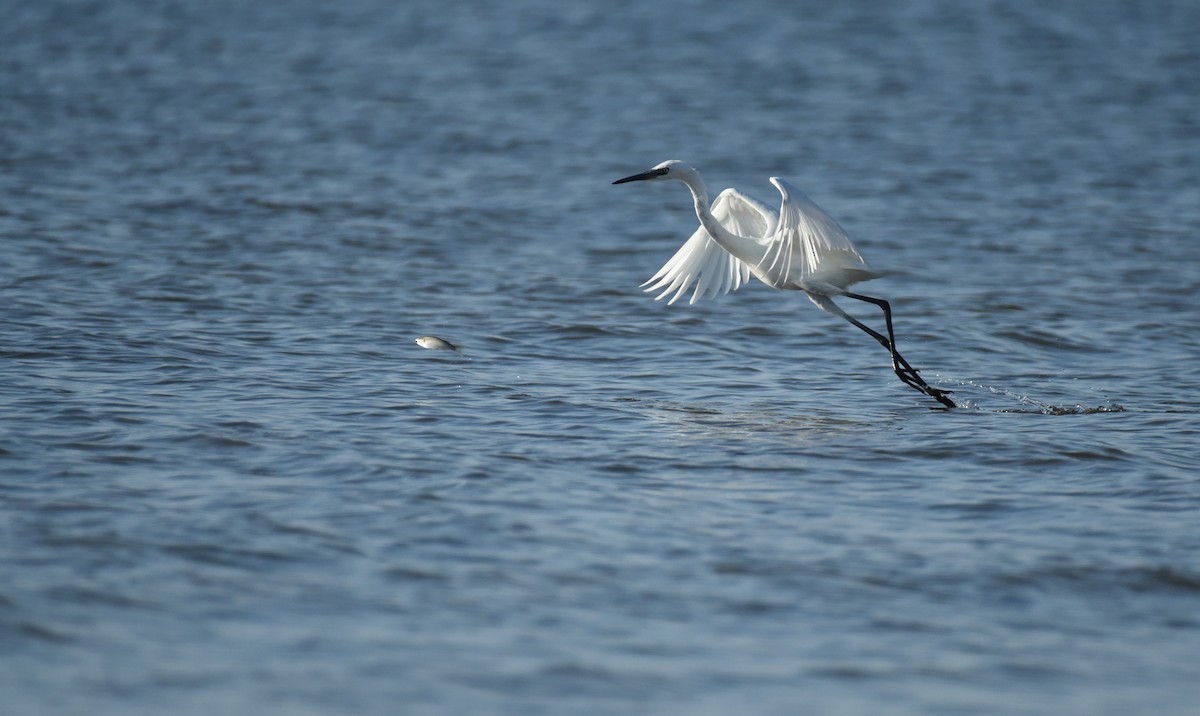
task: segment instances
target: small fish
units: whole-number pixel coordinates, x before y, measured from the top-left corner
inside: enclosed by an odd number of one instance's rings
[[[451,343],[443,339],[433,336],[423,336],[414,340],[421,347],[432,350],[452,350],[458,353],[462,354],[462,348]]]

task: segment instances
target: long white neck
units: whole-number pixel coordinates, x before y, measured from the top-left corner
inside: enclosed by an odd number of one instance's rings
[[[693,197],[696,214],[702,225],[711,238],[732,255],[750,265],[752,271],[760,263],[766,248],[759,242],[750,237],[744,237],[733,233],[720,224],[711,211],[706,186],[700,177],[695,173],[680,179],[689,189]]]

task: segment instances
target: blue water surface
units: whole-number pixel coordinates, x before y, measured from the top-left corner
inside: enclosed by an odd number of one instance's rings
[[[0,28],[0,709],[11,714],[1194,714],[1200,699],[1200,308],[1200,5],[1190,2],[825,3],[345,2],[114,2],[10,3]],[[904,356],[963,405],[949,411],[897,381],[879,344],[796,295],[753,284],[718,300],[667,306],[637,289],[697,227],[686,190],[678,184],[609,184],[672,157],[695,164],[715,191],[731,185],[773,204],[769,175],[787,177],[839,220],[883,278],[859,287],[891,301]],[[422,334],[462,344],[463,354],[418,348]],[[874,306],[845,304],[866,322],[882,323]]]

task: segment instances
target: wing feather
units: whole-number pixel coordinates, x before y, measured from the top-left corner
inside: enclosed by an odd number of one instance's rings
[[[689,303],[693,304],[699,299],[719,296],[739,288],[748,281],[751,273],[750,267],[730,254],[712,239],[702,225],[659,270],[654,276],[642,285],[647,292],[662,291],[655,299],[660,300],[672,294],[667,304],[674,304],[694,283],[694,288]],[[764,204],[733,189],[725,189],[710,207],[714,217],[729,231],[742,236],[765,237],[771,234],[777,222],[774,210]]]
[[[755,273],[767,283],[778,288],[800,288],[805,281],[819,282],[843,288],[850,284],[873,276],[864,259],[839,224],[806,195],[781,178],[773,177],[769,180],[779,189],[782,199],[777,226],[763,258],[756,267]]]

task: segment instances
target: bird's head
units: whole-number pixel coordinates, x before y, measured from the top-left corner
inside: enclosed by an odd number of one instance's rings
[[[678,160],[669,160],[659,164],[647,171],[616,180],[612,184],[619,184],[636,181],[679,180],[685,182],[698,176],[696,170],[690,166]]]

